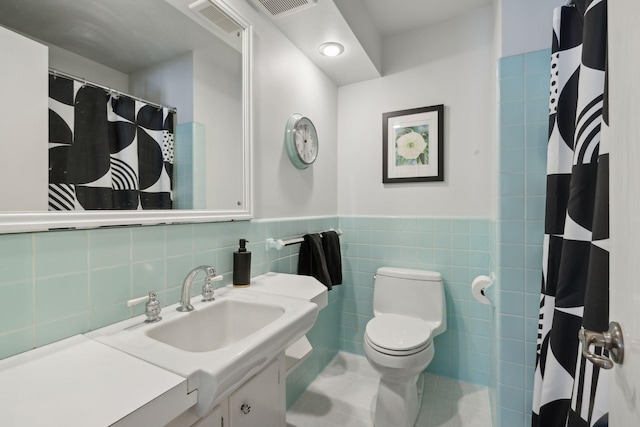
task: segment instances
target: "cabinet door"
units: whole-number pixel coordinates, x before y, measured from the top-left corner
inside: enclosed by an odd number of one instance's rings
[[[192,427],[223,427],[223,406],[226,406],[226,401],[221,404],[216,406],[210,414],[202,418],[192,425]]]
[[[194,407],[191,408],[181,414],[164,427],[183,427],[187,426],[196,427],[224,427],[223,419],[227,417],[226,411],[228,404],[227,399],[225,399],[210,412],[200,419],[196,414]]]
[[[281,357],[278,357],[262,371],[255,376],[233,393],[229,399],[229,411],[230,427],[284,427],[285,420],[284,376],[280,374]]]

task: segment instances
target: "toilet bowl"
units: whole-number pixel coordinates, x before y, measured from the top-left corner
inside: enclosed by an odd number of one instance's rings
[[[381,374],[376,400],[374,427],[411,427],[416,423],[421,403],[423,379],[421,374],[435,356],[433,337],[443,332],[446,328],[444,298],[441,275],[436,272],[384,267],[377,270],[374,289],[374,316],[367,324],[364,337],[364,349],[367,359],[374,369]]]

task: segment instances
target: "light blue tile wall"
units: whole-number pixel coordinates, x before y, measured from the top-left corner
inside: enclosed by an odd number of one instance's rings
[[[341,292],[340,287],[335,287],[328,293],[329,304],[320,312],[315,324],[307,334],[307,336],[313,348],[313,352],[310,357],[306,360],[287,377],[286,388],[286,398],[287,408],[290,408],[316,377],[329,363],[337,354],[339,350],[339,338],[338,334],[339,324]]]
[[[174,153],[174,187],[175,191],[174,202],[175,206],[179,209],[193,209],[193,181],[191,177],[193,176],[193,167],[194,149],[193,145],[194,131],[194,123],[190,122],[177,125],[175,130]]]
[[[301,236],[307,233],[338,228],[338,217],[320,217],[315,218],[267,220],[252,221],[253,243],[249,243],[249,248],[258,259],[252,258],[253,266],[257,266],[257,270],[251,272],[253,276],[270,271],[290,273],[297,273],[299,245],[293,245],[278,251],[274,249],[264,251],[266,238],[287,239]],[[335,356],[339,350],[339,339],[338,335],[341,298],[341,292],[340,287],[334,287],[328,294],[328,305],[319,314],[315,324],[307,334],[309,340],[313,348],[313,354],[287,377],[286,388],[286,403],[288,408],[295,402],[322,370]]]
[[[196,265],[212,264],[227,277],[223,283],[229,283],[232,266],[232,253],[236,248],[238,238],[249,236],[254,276],[269,271],[296,272],[298,247],[287,247],[281,251],[265,250],[266,237],[286,238],[339,226],[343,231],[344,286],[335,287],[329,295],[329,306],[320,313],[317,323],[308,335],[315,349],[313,355],[287,379],[287,405],[292,404],[340,349],[362,355],[363,328],[372,315],[373,275],[380,265],[438,270],[443,274],[447,300],[448,330],[436,339],[436,356],[427,371],[489,386],[496,379],[499,420],[523,419],[530,388],[526,376],[534,358],[535,336],[523,340],[516,332],[535,325],[529,320],[537,319],[536,302],[539,273],[531,267],[538,261],[534,251],[539,248],[537,219],[524,220],[524,232],[512,217],[503,229],[515,234],[506,238],[524,255],[519,268],[500,265],[503,245],[496,231],[504,224],[486,219],[410,217],[394,218],[368,217],[324,217],[144,227],[135,227],[6,235],[0,236],[0,357],[5,357],[139,314],[143,308],[128,309],[124,301],[156,289],[164,306],[177,301],[183,276]],[[524,312],[495,313],[501,323],[495,329],[492,309],[473,300],[469,287],[473,277],[492,271],[499,264],[503,285],[496,299],[503,295],[524,306]],[[538,130],[533,132],[526,126],[527,135],[545,135]]]
[[[499,59],[499,125],[498,216],[496,224],[496,263],[498,278],[495,342],[496,358],[496,378],[491,378],[490,383],[496,386],[496,427],[514,427],[530,425],[533,381],[535,358],[542,259],[546,181],[546,167],[549,91],[550,49]]]
[[[426,371],[483,385],[488,384],[489,370],[489,343],[491,311],[489,307],[474,300],[471,293],[470,282],[478,275],[487,275],[490,271],[490,221],[486,219],[461,218],[401,217],[390,218],[357,216],[340,218],[344,281],[342,292],[340,339],[341,350],[357,354],[364,355],[362,344],[366,324],[373,315],[372,307],[374,275],[378,267],[387,266],[435,270],[442,273],[445,287],[447,310],[447,331],[435,339],[435,357]]]
[[[491,314],[489,344],[490,342],[489,355],[490,360],[489,369],[489,378],[488,383],[490,407],[492,422],[492,426],[497,426],[497,398],[498,376],[498,344],[497,311],[496,307],[498,302],[496,289],[498,285],[495,283],[487,290],[486,294],[493,303],[490,308]],[[496,235],[496,221],[492,220],[490,223],[490,271],[495,274],[497,271],[498,259]]]
[[[176,198],[175,203],[178,209],[206,209],[206,143],[205,134],[206,130],[203,124],[195,122],[188,122],[177,125],[175,135],[175,159],[174,163],[175,191]]]
[[[231,283],[232,253],[236,250],[239,237],[247,237],[250,242],[248,246],[252,253],[252,275],[258,275],[270,271],[292,273],[296,271],[298,246],[288,247],[281,251],[264,249],[266,237],[283,238],[298,237],[306,233],[339,227],[337,217],[312,218],[136,227],[0,235],[0,355],[0,359],[77,334],[86,332],[142,313],[143,307],[127,308],[126,301],[155,289],[163,307],[178,302],[183,278],[194,266],[205,264],[213,265],[225,278],[218,286]],[[320,313],[316,324],[308,334],[314,354],[287,379],[287,402],[291,404],[338,351],[340,290],[329,293],[329,305]],[[201,291],[196,285],[193,290],[194,296]]]
[[[191,177],[193,184],[193,205],[195,209],[207,209],[207,196],[206,192],[207,184],[207,168],[206,163],[207,155],[206,126],[201,123],[194,122],[193,144],[192,174]]]

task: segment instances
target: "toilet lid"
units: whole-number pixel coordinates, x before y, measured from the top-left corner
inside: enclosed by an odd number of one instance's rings
[[[406,352],[427,346],[432,342],[431,333],[431,329],[426,321],[416,318],[395,314],[382,314],[375,317],[368,322],[366,326],[366,333],[368,338],[375,346],[394,351]]]

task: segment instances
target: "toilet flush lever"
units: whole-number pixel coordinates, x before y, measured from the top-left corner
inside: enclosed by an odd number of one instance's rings
[[[582,345],[582,355],[589,360],[595,365],[604,369],[612,369],[615,363],[622,364],[624,359],[624,344],[622,331],[620,325],[616,322],[610,322],[608,331],[600,333],[595,332],[581,328],[578,335]],[[594,353],[589,350],[590,345],[604,348],[608,350],[611,358],[605,357]]]

